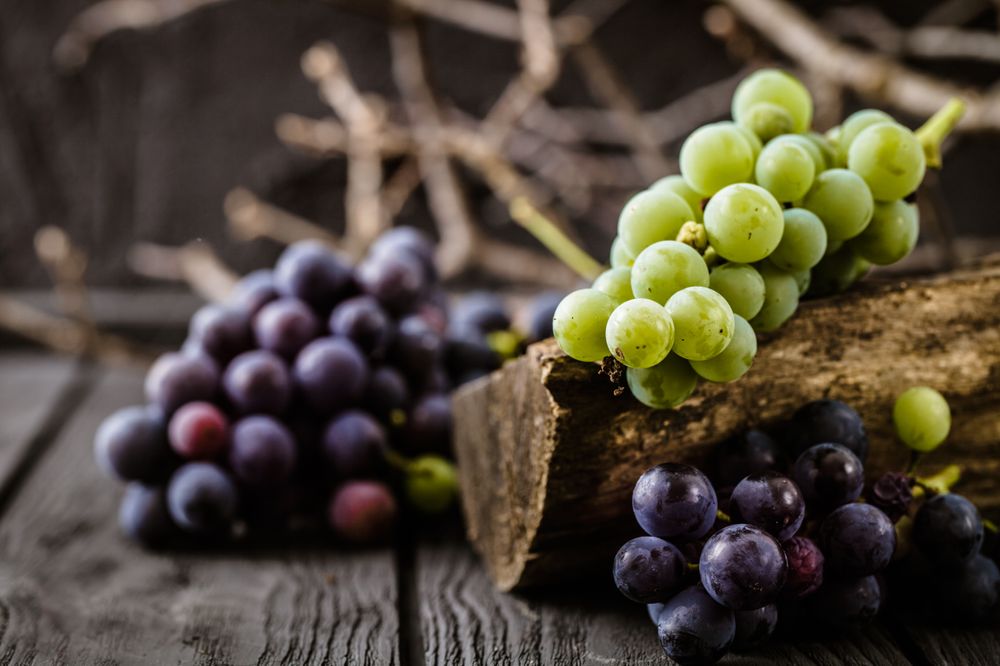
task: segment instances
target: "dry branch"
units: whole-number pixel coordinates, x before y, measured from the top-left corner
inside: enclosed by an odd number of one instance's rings
[[[328,231],[311,222],[263,201],[246,188],[236,188],[228,193],[224,202],[224,211],[229,223],[230,232],[238,239],[247,241],[262,238],[267,238],[286,245],[309,239],[317,240],[333,248],[339,248],[339,239]]]
[[[184,282],[196,293],[206,300],[213,302],[224,302],[238,279],[238,275],[223,263],[207,243],[194,241],[179,247],[172,247],[149,243],[137,243],[130,248],[128,255],[128,262],[133,271],[142,276],[159,280]]]

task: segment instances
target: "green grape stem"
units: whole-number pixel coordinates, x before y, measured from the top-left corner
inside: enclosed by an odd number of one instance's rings
[[[391,467],[405,473],[413,462],[392,449],[387,449],[384,454],[385,459]]]
[[[732,518],[728,514],[721,510],[717,510],[716,518],[721,522],[727,523],[727,524],[732,522]]]
[[[557,258],[572,270],[588,281],[594,281],[606,268],[591,257],[559,229],[552,221],[547,218],[523,197],[517,197],[511,203],[509,209],[512,219],[529,232]]]
[[[941,145],[957,124],[965,112],[966,104],[960,98],[952,98],[919,128],[915,133],[923,148],[928,167],[941,168],[942,164],[941,151]]]
[[[915,478],[916,485],[931,494],[947,494],[954,485],[960,480],[962,471],[960,466],[952,464],[948,466],[931,476],[927,477],[919,477]]]

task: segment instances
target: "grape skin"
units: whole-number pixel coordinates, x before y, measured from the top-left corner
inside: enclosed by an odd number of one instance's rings
[[[733,262],[752,263],[766,258],[777,246],[782,236],[784,224],[781,206],[771,193],[759,186],[747,183],[739,183],[725,187],[710,199],[704,213],[705,226],[710,244],[723,258]]]
[[[813,187],[804,199],[803,207],[815,213],[822,221],[827,231],[828,238],[834,240],[846,240],[861,234],[870,222],[874,211],[874,200],[871,192],[864,180],[854,172],[844,169],[829,169],[818,176]]]
[[[807,89],[794,77],[778,69],[760,69],[741,81],[734,93],[732,103],[732,115],[735,121],[740,123],[747,112],[757,103],[765,102],[777,105],[784,109],[792,119],[792,131],[799,133],[805,132],[811,124],[813,111],[812,99]]]
[[[923,503],[914,520],[912,537],[914,542],[928,559],[939,566],[952,568],[968,562],[980,552],[984,537],[984,526],[977,508],[964,497],[954,494],[936,495]]]
[[[780,242],[767,260],[775,266],[790,273],[810,269],[821,261],[826,252],[827,242],[826,230],[821,220],[813,212],[800,208],[793,208],[784,210],[784,231]]]
[[[735,635],[732,647],[733,651],[742,651],[758,646],[767,640],[773,633],[777,626],[778,618],[778,607],[774,604],[769,604],[758,609],[735,612]]]
[[[664,306],[647,299],[633,299],[620,304],[611,314],[606,329],[606,346],[620,362],[629,367],[640,368],[648,368],[661,362],[670,351],[674,340],[674,325]]]
[[[951,415],[948,403],[940,393],[929,387],[912,387],[903,393],[896,399],[893,410],[893,419],[897,435],[911,449],[922,452],[932,451],[945,441],[950,431]]]
[[[714,524],[718,507],[718,500],[710,481],[702,472],[688,465],[673,463],[665,463],[649,469],[641,475],[635,485],[632,495],[632,507],[637,521],[647,534],[664,539],[680,541],[690,541],[699,539],[706,535]]]
[[[355,480],[347,482],[334,492],[329,505],[328,514],[330,525],[340,537],[350,542],[361,544],[371,544],[384,542],[388,539],[396,519],[397,511],[396,502],[389,487],[383,483],[376,481]]]
[[[324,455],[334,474],[340,478],[376,477],[385,470],[385,453],[388,448],[388,439],[385,431],[379,423],[365,412],[358,410],[347,410],[330,422],[323,433],[322,444]]]
[[[778,468],[784,461],[781,450],[777,442],[765,432],[755,429],[749,429],[721,442],[713,452],[713,462],[716,473],[716,482],[723,487],[731,487],[748,475],[761,473]]]
[[[291,432],[281,423],[269,416],[255,415],[240,420],[233,426],[229,457],[229,462],[234,474],[241,482],[251,486],[273,486],[286,480],[290,475],[295,465],[297,454],[295,442]]]
[[[815,542],[808,538],[800,536],[796,536],[782,543],[788,564],[788,574],[783,592],[783,597],[791,599],[802,599],[812,594],[822,586],[824,578],[824,571],[825,559],[823,553]]]
[[[225,394],[237,412],[243,414],[260,413],[280,415],[285,412],[292,395],[292,383],[290,374],[286,365],[277,355],[263,349],[242,353],[231,362],[223,377],[223,386]]]
[[[132,539],[147,547],[158,547],[168,543],[179,531],[170,517],[164,488],[147,486],[134,482],[128,485],[122,499],[119,511],[119,525],[123,532]]]
[[[593,288],[605,293],[614,300],[616,304],[621,304],[634,298],[631,283],[631,272],[630,268],[611,268],[596,278],[592,286]]]
[[[919,234],[919,214],[917,206],[903,201],[876,202],[872,220],[866,229],[857,237],[851,241],[852,248],[864,259],[876,265],[889,265],[897,262],[909,255],[916,245]]]
[[[653,183],[648,189],[652,191],[663,190],[674,193],[682,198],[688,205],[694,215],[693,220],[701,223],[703,215],[703,197],[692,189],[680,175],[671,175],[662,178]]]
[[[753,172],[755,155],[751,143],[733,123],[716,123],[701,127],[689,135],[682,145],[680,153],[680,167],[683,178],[696,192],[707,197],[712,196],[728,185],[748,181]]]
[[[707,380],[715,382],[730,382],[739,379],[750,369],[757,351],[757,339],[754,330],[744,318],[738,315],[734,315],[735,326],[732,339],[721,353],[708,360],[691,360],[691,367],[698,375]]]
[[[875,576],[871,575],[859,578],[835,579],[824,582],[817,592],[809,597],[807,606],[816,616],[833,623],[842,625],[862,622],[875,616],[880,609],[882,595],[881,588]]]
[[[174,458],[171,453],[164,421],[158,410],[143,406],[121,408],[103,420],[97,431],[94,441],[95,457],[99,466],[107,475],[121,480],[151,483],[161,480],[170,473]]]
[[[881,110],[873,109],[864,109],[851,114],[842,122],[836,143],[837,149],[837,166],[847,166],[849,150],[855,138],[863,131],[869,127],[878,124],[895,122],[891,116]]]
[[[609,354],[605,337],[605,333],[608,320],[615,307],[614,301],[606,294],[595,289],[581,289],[568,294],[557,307],[553,319],[553,333],[562,350],[576,360],[588,362],[599,361]]]
[[[694,392],[699,378],[688,361],[674,354],[669,354],[662,362],[655,366],[643,369],[628,368],[626,373],[627,383],[632,394],[638,401],[649,407],[656,409],[663,409],[676,407],[685,401]]]
[[[841,444],[853,452],[862,462],[866,459],[869,443],[864,424],[858,412],[842,401],[827,399],[808,402],[797,410],[784,428],[782,438],[787,448],[796,455],[817,444],[828,443]]]
[[[730,306],[722,296],[706,287],[689,287],[679,291],[670,297],[666,304],[666,310],[673,322],[675,332],[674,351],[681,357],[694,361],[702,361],[714,358],[723,352],[733,339],[735,328],[735,317]]]
[[[805,502],[797,486],[787,477],[772,471],[768,471],[746,477],[735,487],[730,497],[729,512],[734,522],[751,524],[762,529],[771,534],[781,542],[793,537],[804,521],[806,510]]]
[[[273,301],[262,307],[253,320],[253,328],[257,343],[261,348],[275,353],[287,359],[292,359],[307,344],[320,334],[320,322],[308,305],[296,298],[282,298]]]
[[[633,265],[631,274],[632,290],[636,297],[647,298],[664,305],[674,294],[687,287],[708,287],[710,283],[709,270],[702,257],[693,247],[676,241],[661,241],[651,245],[641,252]]]
[[[756,183],[765,188],[780,202],[787,202],[799,200],[808,192],[816,175],[814,160],[805,148],[792,142],[784,141],[772,141],[763,148],[755,167]]]
[[[453,502],[459,489],[456,469],[452,463],[437,455],[423,455],[412,461],[407,467],[405,485],[406,494],[410,504],[424,513],[433,514],[444,512]]]
[[[723,657],[733,642],[736,628],[734,613],[718,604],[700,587],[690,587],[677,595],[666,604],[658,616],[657,627],[658,636],[662,647],[668,656],[682,666],[714,663]]]
[[[870,263],[857,254],[853,244],[845,244],[831,254],[828,247],[828,254],[813,268],[810,289],[810,295],[824,296],[843,292],[865,275],[871,267]]]
[[[695,219],[694,213],[682,197],[664,188],[643,191],[632,197],[622,209],[618,223],[618,238],[623,242],[630,253],[637,255],[655,242],[667,240],[674,240],[684,223]]]
[[[734,313],[748,320],[756,316],[764,304],[765,296],[765,283],[759,272],[750,265],[730,262],[711,269],[709,287],[724,297],[731,307]]]
[[[923,179],[926,167],[924,151],[919,141],[911,130],[895,123],[876,123],[861,131],[850,145],[848,156],[848,167],[864,179],[876,200],[889,201],[903,198],[914,192]]]
[[[768,102],[759,102],[751,105],[741,116],[739,123],[754,132],[763,142],[767,142],[779,135],[792,132],[794,127],[794,122],[790,114],[779,105]]]
[[[854,503],[839,507],[825,518],[820,529],[820,543],[828,567],[841,576],[856,577],[874,574],[886,568],[891,560],[896,548],[896,533],[893,523],[881,510],[870,504]]]
[[[765,284],[765,296],[762,308],[750,322],[755,331],[762,332],[768,332],[775,331],[791,317],[797,309],[799,301],[799,289],[794,277],[789,274],[774,267],[767,263],[762,263],[757,268]]]
[[[854,501],[860,497],[864,483],[863,465],[856,455],[848,448],[839,444],[823,443],[811,447],[802,453],[793,465],[792,476],[810,507],[819,511],[830,511],[840,506]]]
[[[686,560],[680,550],[670,543],[657,537],[644,536],[631,539],[621,547],[614,558],[613,567],[613,576],[616,586],[623,595],[632,600],[640,603],[665,602],[675,593],[683,582],[687,569]]]
[[[168,505],[171,518],[180,526],[188,531],[222,533],[230,526],[236,514],[238,500],[236,487],[228,475],[214,464],[203,462],[192,462],[183,466],[175,472],[168,485],[167,494]]]
[[[724,528],[712,536],[706,543],[702,551],[699,564],[699,573],[702,584],[709,595],[720,604],[737,611],[757,609],[776,600],[784,584],[787,573],[787,561],[779,543],[768,533],[754,526],[743,524],[735,524]]]
[[[635,259],[635,255],[630,252],[622,240],[616,236],[612,243],[610,254],[610,261],[612,268],[630,268],[634,263]]]

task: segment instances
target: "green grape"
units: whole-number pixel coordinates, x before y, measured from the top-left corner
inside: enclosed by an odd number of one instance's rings
[[[858,254],[866,260],[877,265],[888,265],[896,262],[907,256],[915,247],[919,233],[919,219],[917,207],[900,200],[886,203],[876,203],[872,220],[864,232],[850,242]]]
[[[609,354],[605,339],[605,331],[608,320],[616,304],[607,294],[592,288],[574,291],[564,297],[556,309],[553,319],[553,334],[562,350],[576,360],[588,362],[601,360]]]
[[[768,259],[777,268],[790,272],[807,270],[818,263],[824,256],[827,244],[827,234],[822,222],[813,212],[800,208],[792,208],[784,210],[784,230],[780,243]]]
[[[673,193],[681,197],[689,206],[694,214],[694,221],[698,222],[702,222],[703,206],[703,197],[692,189],[684,180],[682,176],[678,175],[671,175],[662,178],[652,184],[648,189],[651,190],[665,190]]]
[[[757,267],[765,283],[765,295],[764,304],[760,311],[750,322],[754,330],[761,332],[770,332],[776,330],[793,315],[798,306],[799,300],[799,288],[795,279],[792,275],[764,262]]]
[[[610,263],[613,268],[630,267],[634,264],[635,256],[628,249],[619,237],[616,236],[612,243],[610,253]]]
[[[710,244],[723,258],[733,262],[750,263],[764,259],[777,247],[783,232],[783,219],[781,206],[769,192],[760,186],[746,183],[741,183],[727,186],[710,199],[705,209],[704,220]]]
[[[606,344],[616,358],[627,367],[647,368],[657,364],[665,358],[672,348],[674,336],[674,325],[664,306],[647,299],[633,299],[618,306],[612,313],[606,328]]]
[[[684,402],[693,392],[697,385],[698,376],[686,360],[674,354],[670,354],[658,365],[646,369],[628,368],[626,375],[628,385],[633,396],[644,405],[656,409],[674,408]]]
[[[694,219],[694,214],[684,199],[672,192],[665,189],[646,190],[632,197],[626,204],[619,217],[618,226],[618,237],[632,254],[637,255],[648,246],[658,241],[674,239],[685,222]]]
[[[808,153],[813,162],[814,168],[814,177],[821,173],[829,167],[821,151],[814,142],[809,140],[806,135],[792,134],[786,134],[775,138],[767,145],[780,144],[793,144],[800,147]]]
[[[706,287],[688,287],[677,292],[666,302],[666,310],[673,321],[675,331],[674,352],[680,356],[689,360],[706,360],[714,357],[723,351],[732,339],[734,330],[734,313],[727,301],[721,295]]]
[[[869,269],[871,264],[859,255],[851,244],[846,244],[837,251],[825,257],[813,268],[810,295],[822,296],[836,294],[845,291],[863,276]]]
[[[792,135],[795,136],[801,136],[814,146],[823,159],[824,167],[819,171],[835,166],[837,159],[837,154],[835,145],[830,139],[823,135],[813,131],[810,131],[802,135]]]
[[[876,200],[889,201],[903,198],[915,191],[923,179],[926,166],[924,151],[920,142],[910,129],[894,123],[875,123],[857,134],[849,149],[847,162],[849,169],[863,178]]]
[[[734,314],[750,319],[756,315],[764,304],[765,286],[764,281],[757,270],[749,265],[729,262],[718,266],[711,270],[709,287],[724,297],[733,310]]]
[[[663,305],[676,292],[687,287],[696,286],[709,286],[709,271],[702,256],[690,246],[676,241],[661,241],[651,245],[640,253],[633,266],[631,276],[632,291],[636,297],[647,298]]]
[[[809,289],[811,282],[811,269],[803,269],[805,270],[795,271],[791,273],[797,284],[799,297],[802,297]]]
[[[458,478],[454,465],[449,461],[437,455],[422,455],[406,465],[405,491],[410,504],[425,513],[440,513],[451,505],[458,492]]]
[[[600,275],[594,282],[592,287],[610,296],[615,303],[619,304],[634,298],[631,285],[631,269],[623,267],[621,268],[611,268]]]
[[[830,169],[819,175],[813,187],[804,200],[803,207],[815,213],[822,221],[827,231],[828,238],[834,240],[846,240],[860,234],[870,222],[873,213],[874,203],[870,190],[862,178],[853,172],[845,169]]]
[[[729,382],[740,378],[749,370],[757,351],[757,340],[755,332],[746,319],[736,314],[734,334],[732,339],[723,352],[711,359],[699,361],[691,361],[691,367],[702,378],[715,382]]]
[[[840,126],[840,130],[836,139],[837,161],[837,166],[846,166],[850,147],[856,137],[865,129],[875,124],[882,123],[895,123],[894,119],[889,114],[876,109],[865,109],[854,113],[847,117]]]
[[[893,419],[897,435],[910,448],[919,452],[928,452],[937,448],[947,437],[950,431],[951,417],[949,405],[943,396],[933,388],[922,386],[908,389],[897,398],[893,410]]]
[[[716,124],[721,125],[730,126],[738,130],[741,134],[747,140],[751,147],[755,161],[763,148],[763,144],[760,138],[751,130],[745,126],[727,121],[722,121]]]
[[[824,257],[830,256],[838,251],[842,248],[846,241],[840,240],[833,240],[828,237],[826,250],[824,254]]]
[[[779,135],[794,132],[794,122],[787,110],[780,106],[769,102],[759,102],[750,106],[741,116],[739,124],[751,130],[764,143]]]
[[[764,147],[756,163],[755,176],[757,184],[766,189],[780,202],[796,201],[802,198],[811,187],[816,174],[815,163],[808,150],[801,145],[787,141],[772,141]]]
[[[753,173],[754,161],[753,147],[740,129],[731,123],[716,123],[701,127],[688,136],[681,147],[680,156],[680,167],[683,178],[695,191],[704,196],[711,196],[727,185],[748,180]]]
[[[745,117],[753,106],[759,103],[770,103],[782,108],[787,112],[792,121],[791,131],[797,133],[805,132],[811,124],[813,109],[812,99],[807,89],[797,79],[782,71],[775,69],[761,69],[746,77],[738,86],[734,94],[732,104],[732,114],[735,122],[743,124]]]

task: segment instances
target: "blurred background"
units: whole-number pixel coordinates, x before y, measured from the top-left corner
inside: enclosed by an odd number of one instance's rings
[[[68,351],[86,338],[60,326],[91,319],[114,329],[143,328],[150,318],[185,320],[196,302],[189,287],[208,299],[225,289],[229,275],[269,265],[289,240],[316,235],[355,255],[388,225],[413,224],[440,239],[439,260],[448,283],[457,290],[483,284],[524,291],[572,286],[574,280],[511,215],[510,203],[523,202],[604,261],[622,204],[629,194],[676,170],[678,145],[694,127],[727,116],[731,93],[739,79],[756,66],[778,63],[803,79],[816,98],[816,128],[826,130],[856,108],[877,105],[915,128],[953,93],[969,100],[969,113],[947,148],[944,172],[930,176],[920,195],[923,247],[895,271],[939,270],[998,248],[1000,211],[1000,4],[995,0],[908,0],[904,2],[791,2],[784,0],[315,0],[6,0],[0,24],[0,328]]]

